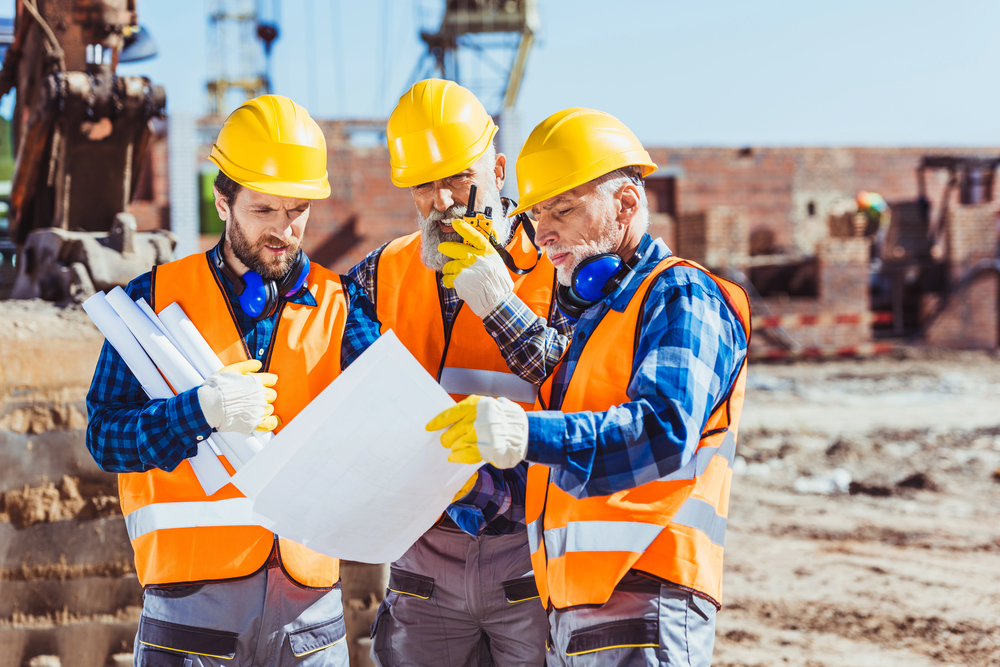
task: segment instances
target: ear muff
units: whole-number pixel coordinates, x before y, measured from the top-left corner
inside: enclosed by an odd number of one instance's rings
[[[279,297],[292,298],[299,295],[305,288],[311,265],[309,260],[301,248],[291,268],[280,281],[265,280],[255,271],[248,271],[242,276],[237,276],[223,260],[220,240],[220,246],[215,249],[216,265],[231,281],[237,294],[240,306],[244,313],[259,321],[272,316],[277,308]]]
[[[556,303],[562,313],[573,320],[579,319],[586,310],[616,291],[641,260],[652,239],[646,234],[638,248],[628,262],[624,262],[616,253],[605,253],[586,258],[576,267],[569,286],[559,285],[556,291]]]
[[[293,298],[298,295],[303,289],[311,269],[311,265],[310,261],[304,252],[300,249],[295,262],[287,274],[279,282],[276,289],[277,294],[286,298]]]

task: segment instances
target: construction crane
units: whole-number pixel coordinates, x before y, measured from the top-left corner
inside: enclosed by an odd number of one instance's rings
[[[444,15],[436,32],[421,31],[421,38],[427,46],[427,51],[418,64],[414,81],[434,75],[458,82],[473,91],[491,112],[500,114],[514,108],[530,51],[540,24],[536,0],[446,0]],[[493,56],[498,53],[503,55],[500,62]]]
[[[134,0],[16,0],[15,31],[0,72],[0,96],[17,89],[13,123],[13,145],[16,161],[10,188],[9,235],[21,251],[13,297],[42,297],[58,300],[79,297],[119,284],[155,264],[170,260],[173,242],[168,233],[136,234],[134,218],[125,212],[135,190],[152,135],[150,120],[163,114],[165,91],[142,76],[117,77],[116,68],[119,61],[136,60],[156,51],[138,24]]]
[[[271,0],[270,20],[264,20],[263,0],[211,0],[208,4],[210,74],[207,86],[209,116],[224,116],[247,99],[271,92],[271,79],[269,71],[271,48],[278,35],[277,17],[280,13],[278,0]]]

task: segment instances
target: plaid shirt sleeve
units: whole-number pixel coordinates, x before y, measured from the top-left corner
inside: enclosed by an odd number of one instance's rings
[[[607,494],[648,483],[678,470],[689,461],[698,445],[703,425],[735,381],[745,358],[747,342],[745,331],[711,279],[696,269],[682,268],[664,273],[654,284],[643,312],[639,340],[627,393],[630,401],[604,412],[565,413],[554,411],[529,412],[529,439],[527,460],[552,466],[554,483],[577,498]],[[571,349],[569,357],[578,357],[578,350]]]
[[[366,257],[353,267],[349,271],[347,276],[359,285],[363,290],[365,295],[372,305],[375,303],[376,280],[377,274],[376,269],[379,257],[382,252],[388,244],[387,243],[376,249],[370,252]]]
[[[517,295],[511,294],[504,299],[501,304],[483,319],[484,325],[498,346],[509,368],[526,381],[539,385],[543,382],[562,357],[568,346],[573,325],[557,308],[553,309],[550,325],[544,318],[537,316]]]
[[[380,336],[380,324],[373,306],[358,283],[350,275],[341,277],[349,303],[349,310],[346,320],[341,349],[341,369],[344,370]]]
[[[170,399],[149,399],[141,386],[115,349],[105,341],[98,361],[93,381],[86,400],[88,411],[87,445],[95,460],[102,469],[109,472],[142,472],[155,468],[171,471],[185,459],[196,454],[198,442],[213,432],[205,421],[197,396],[197,389],[184,392]],[[133,299],[150,298],[151,277],[148,272],[129,283],[125,291]]]

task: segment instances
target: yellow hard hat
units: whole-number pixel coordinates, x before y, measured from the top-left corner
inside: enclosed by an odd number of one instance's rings
[[[470,91],[454,82],[438,79],[428,79],[414,84],[400,99],[388,121],[386,135],[390,156],[392,182],[398,187],[410,187],[448,177],[464,171],[478,160],[488,149],[497,130],[496,125],[481,103]]]
[[[287,97],[275,95],[263,95],[244,103],[227,118],[212,149],[208,159],[234,181],[254,191],[285,197],[311,199],[325,199],[331,192],[328,178],[326,142],[322,131],[306,110]]]
[[[514,215],[531,209],[534,205],[623,167],[630,166],[642,167],[642,177],[652,174],[657,167],[634,134],[620,121],[607,113],[585,108],[570,108],[556,113],[539,123],[532,131],[521,150],[516,163],[518,191],[521,197],[520,205],[508,215]]]

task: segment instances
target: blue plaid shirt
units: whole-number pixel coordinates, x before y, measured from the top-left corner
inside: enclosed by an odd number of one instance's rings
[[[116,350],[105,341],[87,398],[88,415],[87,445],[99,467],[110,472],[142,472],[155,468],[171,471],[185,459],[196,454],[198,443],[214,432],[203,417],[195,388],[168,399],[149,399]],[[347,368],[380,334],[380,327],[372,305],[353,281],[344,279],[349,308],[342,344],[341,369]],[[220,278],[237,318],[237,324],[247,348],[256,359],[264,360],[281,309],[272,317],[256,322],[238,307],[238,298],[229,279],[215,269],[215,261],[209,261],[212,268]],[[134,300],[142,297],[151,303],[151,273],[146,273],[131,281],[125,291]],[[309,306],[318,305],[312,294],[308,292],[288,302]]]
[[[627,392],[630,401],[603,412],[562,413],[554,410],[528,413],[529,433],[527,460],[552,467],[554,483],[577,498],[608,494],[635,487],[666,476],[684,466],[696,451],[704,424],[735,382],[746,355],[747,336],[716,283],[703,272],[689,267],[677,267],[664,272],[654,282],[641,316],[640,333]],[[551,407],[558,408],[586,342],[609,309],[622,313],[640,285],[660,261],[672,253],[662,241],[655,240],[631,279],[616,292],[584,313],[575,326],[573,341],[553,380]]]
[[[510,369],[520,377],[534,384],[540,384],[555,367],[569,343],[568,335],[573,323],[555,310],[550,327],[545,319],[537,316],[516,296],[510,296],[482,321],[494,339]],[[522,532],[526,530],[524,501],[526,486],[527,464],[523,463],[511,469],[500,470],[490,465],[483,466],[472,489],[463,498],[447,507],[447,514],[462,530],[473,535],[495,535]],[[376,267],[384,244],[350,270],[349,275],[363,287],[369,298],[375,293]],[[438,271],[437,278],[439,297],[447,323],[453,321],[463,303],[455,290],[445,287]]]

